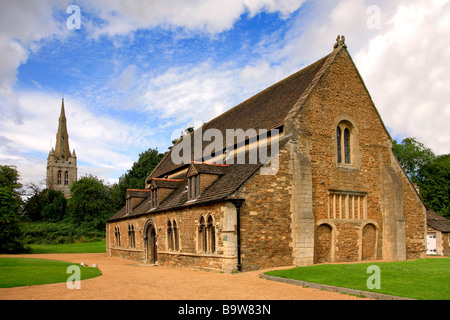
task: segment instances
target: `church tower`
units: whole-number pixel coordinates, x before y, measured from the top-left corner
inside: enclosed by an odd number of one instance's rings
[[[70,188],[72,183],[77,180],[77,159],[75,149],[71,154],[69,146],[69,138],[67,130],[64,102],[64,96],[62,102],[57,135],[56,136],[56,145],[49,153],[47,164],[47,178],[46,182],[47,188],[63,192],[66,198],[70,198]]]

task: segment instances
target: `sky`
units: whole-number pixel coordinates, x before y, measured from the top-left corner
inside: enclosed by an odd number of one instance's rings
[[[179,137],[183,129],[192,126],[196,128],[262,90],[330,53],[338,35],[345,35],[348,49],[392,138],[398,141],[413,136],[438,155],[450,153],[450,20],[450,0],[321,0],[136,0],[130,1],[108,0],[3,0],[0,4],[0,164],[16,166],[24,184],[45,184],[46,164],[49,151],[54,147],[63,93],[71,150],[75,149],[78,159],[78,177],[91,174],[108,183],[114,183],[138,160],[139,154],[151,148],[166,152],[172,140]]]

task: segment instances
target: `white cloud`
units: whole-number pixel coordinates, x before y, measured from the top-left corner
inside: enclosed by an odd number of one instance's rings
[[[397,4],[399,5],[384,13],[386,21],[383,26],[374,37],[368,39],[367,43],[354,56],[357,65],[368,87],[385,123],[392,130],[393,137],[415,137],[438,154],[450,153],[450,102],[449,98],[450,76],[446,70],[450,62],[450,41],[447,34],[450,29],[450,1],[431,1],[415,0]]]
[[[252,17],[262,11],[269,12],[279,12],[282,17],[286,17],[301,7],[305,0],[230,0],[226,1],[208,0],[198,0],[192,1],[178,0],[156,1],[135,1],[102,0],[94,2],[85,0],[82,6],[90,12],[95,12],[104,21],[104,25],[93,27],[93,36],[97,37],[104,34],[111,36],[128,34],[139,29],[145,29],[159,27],[175,29],[180,28],[186,31],[203,32],[211,34],[216,34],[230,29],[237,20],[247,11]]]
[[[103,175],[99,177],[107,181],[108,175],[117,177],[129,169],[137,158],[137,154],[148,147],[150,137],[150,133],[141,128],[139,124],[131,125],[117,119],[113,119],[107,116],[99,116],[92,112],[84,102],[66,96],[65,103],[70,148],[76,150],[79,164],[85,169],[80,171]],[[37,182],[45,178],[46,157],[51,149],[55,144],[61,100],[53,94],[36,92],[21,92],[19,102],[21,108],[23,112],[23,122],[19,124],[11,120],[4,121],[0,129],[0,162],[5,163],[13,163],[17,165],[24,180]]]
[[[214,67],[209,63],[206,62],[200,65],[182,68],[171,68],[165,73],[154,78],[149,78],[145,88],[144,99],[145,103],[151,111],[156,110],[161,118],[174,118],[176,122],[181,123],[187,119],[207,122],[217,115],[217,107],[219,104],[231,107],[229,104],[234,102],[233,95],[237,90],[236,75],[234,70],[222,69],[219,67]]]
[[[209,120],[270,85],[329,53],[338,34],[345,34],[350,51],[384,121],[394,136],[414,136],[438,153],[450,153],[450,109],[448,92],[450,76],[446,69],[450,64],[450,41],[447,34],[450,29],[450,3],[443,0],[377,1],[381,14],[380,29],[369,29],[367,25],[369,1],[359,0],[332,0],[309,3],[306,14],[302,11],[289,22],[289,29],[282,38],[279,33],[266,36],[253,50],[254,56],[247,65],[239,66],[212,60],[196,65],[174,67],[159,75],[146,74],[137,62],[118,61],[117,76],[104,86],[97,83],[91,87],[100,87],[97,102],[103,100],[106,105],[116,107],[120,104],[129,113],[138,105],[143,118],[135,123],[102,114],[95,109],[88,96],[77,98],[67,96],[66,103],[71,148],[75,148],[79,157],[80,176],[90,171],[106,181],[112,172],[124,171],[129,168],[139,153],[151,146],[161,145],[162,134],[175,127],[183,129],[187,123],[197,125]],[[0,162],[12,161],[22,169],[24,177],[36,180],[39,171],[45,178],[45,159],[55,139],[61,99],[48,92],[16,92],[14,86],[19,66],[27,61],[30,52],[38,50],[42,39],[54,36],[61,38],[67,37],[67,30],[52,15],[57,9],[64,13],[69,1],[50,0],[45,2],[28,1],[0,2],[0,49],[3,54],[0,65]],[[160,27],[171,30],[180,30],[190,35],[200,32],[214,35],[232,28],[235,22],[246,12],[251,17],[263,12],[277,12],[284,19],[300,8],[305,1],[245,0],[218,1],[214,0],[130,1],[108,0],[90,1],[84,0],[79,3],[83,20],[82,25],[95,37],[106,35],[119,40],[118,35],[132,35],[136,30]],[[150,117],[163,120],[155,127],[148,127],[144,120]],[[104,24],[94,24],[93,17],[104,19]]]

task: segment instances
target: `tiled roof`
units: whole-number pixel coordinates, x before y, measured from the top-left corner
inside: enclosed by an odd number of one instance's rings
[[[259,93],[202,126],[203,133],[209,129],[219,129],[225,139],[227,129],[257,130],[264,129],[269,130],[282,127],[286,118],[294,109],[299,108],[299,101],[305,97],[329,65],[339,50],[335,50],[329,55]],[[187,171],[182,176],[176,175],[183,180],[176,182],[177,188],[155,208],[150,209],[150,196],[145,200],[130,213],[126,215],[126,210],[122,209],[111,218],[109,222],[145,214],[171,210],[218,201],[223,201],[232,198],[237,189],[261,167],[262,163],[250,164],[214,165],[203,163],[203,159],[193,159],[194,150],[192,138],[192,164],[173,164],[170,150],[145,181],[159,184],[170,179],[161,179],[190,166],[199,173],[215,174],[219,175],[218,179],[205,189],[197,199],[188,201],[187,186]],[[280,140],[280,147],[288,140],[286,138]],[[204,149],[211,142],[203,142]],[[194,135],[195,131],[189,134]]]
[[[449,220],[433,211],[428,210],[427,213],[427,225],[439,231],[444,232],[450,232],[450,220]]]
[[[316,75],[320,70],[329,56],[327,56],[268,88],[238,105],[212,120],[202,126],[203,133],[209,129],[219,129],[225,139],[227,129],[241,129],[245,131],[252,129],[258,130],[263,129],[271,130],[282,126],[287,115],[292,108],[309,86]],[[150,174],[150,178],[157,177],[161,177],[182,167],[184,164],[173,164],[171,157],[171,150]],[[194,139],[191,138],[192,161],[202,161],[202,159],[194,159]],[[203,149],[211,142],[203,141]],[[192,138],[195,131],[190,133]],[[180,139],[177,143],[182,143]]]

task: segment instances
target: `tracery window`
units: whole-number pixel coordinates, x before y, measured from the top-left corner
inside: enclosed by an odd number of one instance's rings
[[[69,185],[69,176],[68,171],[65,171],[64,176],[64,185]]]
[[[170,250],[179,251],[179,233],[176,221],[171,222],[171,220],[168,220],[167,233],[167,237],[168,249]]]
[[[201,252],[206,252],[206,235],[205,220],[203,216],[200,219],[199,223],[198,232],[198,251]]]
[[[200,252],[212,254],[216,252],[216,236],[215,231],[214,220],[210,214],[206,220],[203,216],[199,219],[198,234],[198,251]]]
[[[57,184],[60,185],[62,184],[62,173],[60,169],[57,173]]]
[[[120,232],[119,227],[115,227],[115,247],[120,247],[121,243],[120,245]]]

